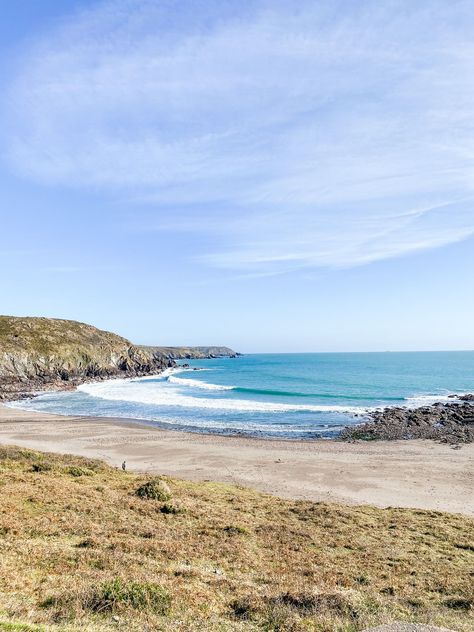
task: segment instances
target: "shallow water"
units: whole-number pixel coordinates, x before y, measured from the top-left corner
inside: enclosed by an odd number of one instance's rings
[[[356,423],[371,409],[392,405],[417,406],[437,401],[446,401],[449,393],[474,392],[474,352],[420,352],[414,353],[256,354],[233,358],[189,361],[190,369],[169,370],[160,376],[129,380],[115,380],[81,385],[77,392],[48,393],[31,400],[13,403],[15,407],[69,415],[108,416],[140,419],[163,427],[193,431],[231,434],[240,433],[269,437],[310,438],[335,436],[344,425]]]

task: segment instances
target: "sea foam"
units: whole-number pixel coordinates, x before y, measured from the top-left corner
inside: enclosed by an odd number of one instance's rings
[[[418,407],[427,406],[436,403],[443,403],[457,400],[451,396],[447,395],[435,394],[418,394],[405,398],[406,405],[410,407]]]
[[[292,404],[286,404],[275,402],[266,402],[241,399],[232,399],[195,397],[182,394],[178,389],[167,386],[167,382],[155,383],[145,380],[115,380],[103,382],[85,384],[78,387],[79,391],[86,393],[92,397],[113,401],[131,402],[158,406],[191,408],[229,411],[282,413],[295,411],[310,412],[330,412],[354,414],[367,410],[357,407],[344,406]]]
[[[176,384],[180,386],[190,387],[197,388],[205,390],[226,391],[230,390],[234,390],[234,386],[219,385],[202,381],[189,378],[180,378],[173,375],[168,376],[168,382],[172,384]]]

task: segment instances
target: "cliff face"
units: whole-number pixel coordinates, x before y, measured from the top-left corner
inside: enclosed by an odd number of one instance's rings
[[[180,359],[205,359],[223,357],[229,357],[234,358],[241,355],[228,347],[222,346],[209,346],[187,347],[141,346],[138,348],[162,354],[166,356],[167,358],[175,360]]]
[[[67,388],[92,379],[102,379],[116,377],[132,377],[159,372],[169,366],[173,366],[174,362],[159,350],[134,346],[127,340],[115,334],[101,330],[89,325],[73,321],[43,318],[0,316],[0,399],[9,399],[47,388]]]

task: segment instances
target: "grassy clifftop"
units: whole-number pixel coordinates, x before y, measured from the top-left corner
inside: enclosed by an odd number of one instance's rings
[[[26,351],[32,354],[48,356],[54,354],[74,354],[78,348],[94,353],[98,350],[104,351],[123,350],[132,345],[124,338],[112,333],[98,329],[90,325],[75,321],[51,318],[0,316],[0,347],[3,352],[21,352]]]
[[[149,477],[116,470],[100,462],[0,446],[0,630],[85,631],[223,631],[353,632],[394,620],[426,622],[465,632],[472,630],[473,521],[467,517],[429,511],[390,508],[350,507],[303,501],[289,501],[229,485],[187,482],[180,480],[152,481]]]
[[[162,353],[139,348],[120,336],[80,322],[56,319],[29,317],[0,316],[0,391],[6,392],[10,389],[16,390],[19,384],[23,389],[30,390],[52,383],[82,381],[89,378],[111,377],[117,375],[130,376],[156,372],[169,365],[170,361]]]

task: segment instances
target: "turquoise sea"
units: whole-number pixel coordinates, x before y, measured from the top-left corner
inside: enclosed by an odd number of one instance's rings
[[[83,385],[75,392],[45,394],[31,400],[14,403],[17,407],[69,415],[108,416],[141,420],[162,427],[189,431],[291,438],[316,438],[333,436],[345,425],[360,422],[368,410],[391,405],[418,406],[437,401],[445,401],[450,393],[474,392],[474,352],[417,352],[413,353],[319,353],[297,354],[252,354],[232,359],[228,358],[194,361],[189,361],[190,368],[169,370],[160,376],[129,380],[114,380]]]

